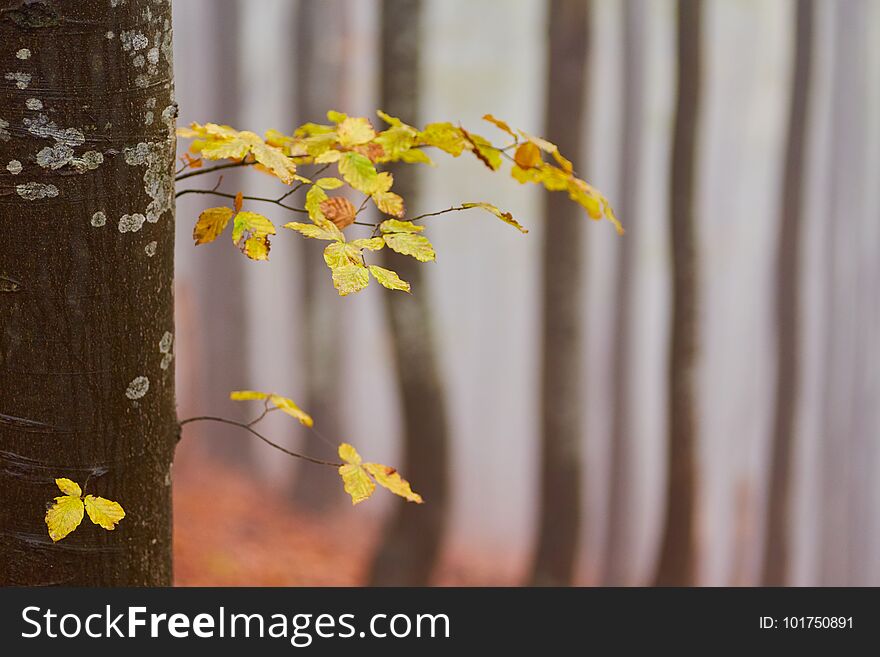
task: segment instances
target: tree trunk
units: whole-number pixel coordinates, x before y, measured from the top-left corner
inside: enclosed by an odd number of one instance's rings
[[[303,244],[298,255],[300,262],[300,284],[303,295],[300,312],[305,346],[301,364],[305,388],[302,405],[318,420],[323,435],[335,438],[342,435],[337,387],[340,383],[341,356],[339,346],[343,341],[342,322],[336,297],[321,249],[313,249],[311,244]],[[349,14],[341,0],[326,0],[320,3],[309,0],[300,0],[297,7],[296,26],[296,64],[297,76],[296,105],[298,122],[325,122],[328,109],[346,110],[346,72]],[[310,511],[324,511],[343,498],[337,482],[322,470],[308,463],[299,463],[292,497]],[[317,456],[336,457],[331,448],[311,431],[305,431],[303,452]],[[327,48],[328,40],[337,46]]]
[[[200,281],[198,299],[200,327],[205,357],[201,363],[200,398],[204,412],[246,422],[252,409],[228,398],[231,391],[247,387],[250,377],[247,348],[247,325],[245,259],[232,257],[230,250],[214,245],[218,248],[202,247],[195,254],[198,265],[197,275]],[[239,34],[240,0],[212,0],[212,11],[207,19],[213,22],[215,34],[222,35],[222,41],[213,45],[208,62],[220,84],[216,84],[210,97],[211,121],[239,127],[242,85],[240,60],[242,55],[241,40]],[[235,468],[252,470],[256,466],[252,442],[242,435],[240,429],[218,424],[210,427],[194,427],[190,429],[205,437],[212,455]],[[222,172],[225,185],[240,185],[243,178],[237,170]],[[210,187],[218,180],[217,176],[211,180]]]
[[[0,58],[12,75],[0,82],[0,218],[9,236],[0,247],[0,583],[23,585],[167,585],[171,583],[171,463],[177,432],[174,398],[174,369],[164,352],[173,333],[173,249],[174,121],[170,0],[132,0],[117,4],[102,0],[44,3],[1,0],[0,5]],[[44,520],[47,505],[58,494],[54,478],[70,477],[96,494],[120,501],[128,515],[112,533],[86,521],[59,544],[50,540]]]
[[[635,285],[636,263],[636,245],[634,241],[637,230],[642,134],[642,111],[644,103],[644,64],[646,29],[644,0],[624,0],[622,28],[623,70],[623,88],[621,132],[621,157],[617,209],[630,234],[618,241],[617,287],[614,323],[614,337],[612,379],[613,406],[612,411],[610,493],[606,534],[604,583],[613,587],[631,583],[631,524],[633,481],[630,469],[633,452],[631,387],[632,349],[631,343],[632,301]]]
[[[404,431],[403,470],[427,501],[422,507],[396,500],[393,516],[374,561],[370,578],[372,585],[426,585],[429,581],[441,544],[446,523],[448,500],[448,434],[445,396],[437,358],[427,291],[422,273],[425,266],[411,258],[388,252],[384,263],[411,283],[416,295],[383,294],[390,326],[399,393],[402,401]],[[383,0],[381,22],[381,106],[390,114],[411,122],[418,119],[418,89],[420,54],[420,29],[422,4],[420,0]],[[404,167],[392,167],[395,191],[405,198],[410,209],[416,205],[416,173]]]
[[[580,516],[582,415],[581,354],[582,263],[584,259],[583,216],[564,194],[546,193],[543,256],[543,361],[541,385],[541,475],[537,546],[531,576],[532,585],[571,585],[576,563]],[[549,53],[545,115],[545,132],[549,140],[557,144],[563,153],[582,153],[585,126],[584,93],[587,87],[590,3],[583,0],[553,0],[549,7]]]
[[[678,0],[677,61],[678,89],[671,160],[670,217],[670,244],[673,271],[672,290],[673,303],[668,376],[668,454],[665,515],[662,543],[655,583],[660,586],[687,586],[695,584],[696,556],[695,533],[696,457],[695,380],[697,363],[698,281],[697,243],[694,210],[695,166],[701,82],[701,40],[702,0]]]
[[[813,0],[798,0],[796,10],[796,29],[793,74],[777,252],[776,308],[777,372],[773,442],[768,490],[762,582],[765,586],[782,586],[787,583],[789,566],[789,537],[791,529],[791,486],[798,393],[800,385],[800,370],[798,361],[800,353],[800,271],[802,206],[806,159],[806,147],[812,68],[813,26],[815,8]]]

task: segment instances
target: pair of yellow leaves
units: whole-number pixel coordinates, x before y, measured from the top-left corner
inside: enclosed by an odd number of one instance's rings
[[[55,502],[48,510],[45,517],[49,535],[53,542],[57,542],[71,533],[80,525],[85,511],[93,523],[110,531],[114,530],[117,523],[126,516],[122,507],[117,502],[91,495],[87,495],[83,499],[81,487],[75,482],[66,478],[56,478],[55,483],[64,495],[55,498]]]
[[[409,483],[392,467],[375,463],[364,463],[354,447],[347,443],[342,443],[338,449],[338,453],[344,464],[339,467],[339,473],[343,481],[345,491],[351,496],[353,504],[357,504],[369,498],[375,490],[375,483],[378,483],[393,493],[413,502],[423,503],[421,496],[412,491]],[[231,392],[230,399],[240,401],[263,400],[293,417],[309,428],[313,426],[313,419],[291,399],[272,393],[247,390]]]
[[[266,217],[255,212],[241,211],[242,197],[240,192],[235,199],[233,208],[224,206],[206,209],[201,213],[193,231],[193,237],[196,245],[213,242],[225,229],[231,219],[233,220],[232,241],[246,256],[254,260],[267,260],[270,248],[269,235],[274,235],[276,231],[274,224]]]

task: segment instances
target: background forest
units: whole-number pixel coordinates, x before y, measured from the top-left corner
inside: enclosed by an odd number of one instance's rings
[[[180,123],[213,121],[259,132],[322,119],[326,108],[369,117],[377,106],[416,125],[449,119],[488,133],[480,117],[488,112],[557,143],[581,173],[611,199],[628,233],[619,238],[609,223],[596,223],[479,164],[437,156],[437,168],[396,178],[412,214],[447,207],[464,199],[481,198],[508,209],[532,231],[527,237],[480,217],[449,215],[430,224],[439,262],[399,273],[414,284],[412,298],[373,287],[354,297],[338,298],[315,245],[279,235],[269,263],[252,263],[219,245],[192,248],[191,230],[205,200],[189,195],[178,200],[176,354],[180,415],[211,414],[243,419],[241,406],[227,401],[230,389],[270,389],[296,398],[333,442],[350,441],[380,461],[396,464],[428,502],[418,507],[384,495],[353,510],[333,471],[284,458],[230,426],[191,426],[175,460],[175,567],[177,584],[648,584],[653,583],[847,585],[880,584],[880,453],[880,332],[880,3],[869,0],[591,0],[391,0],[313,0],[184,0],[174,5],[175,57]],[[673,443],[673,465],[685,463],[684,487],[667,488],[670,382],[670,349],[675,279],[695,294],[694,321],[672,370],[692,376],[692,469],[681,441]],[[282,418],[268,417],[265,433],[321,458],[333,450]],[[223,183],[259,194],[274,183],[260,174],[227,174]],[[674,138],[695,137],[693,170],[671,156]],[[670,222],[670,205],[693,208],[694,235]],[[216,499],[219,477],[224,477],[224,513],[203,513]],[[680,268],[692,252],[694,269]]]

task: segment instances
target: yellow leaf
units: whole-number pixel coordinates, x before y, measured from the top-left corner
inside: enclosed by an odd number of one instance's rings
[[[500,168],[502,161],[500,151],[496,148],[485,138],[477,134],[468,132],[466,129],[460,128],[462,134],[476,157],[482,161],[488,167],[494,171]]]
[[[84,513],[84,506],[79,496],[64,495],[55,497],[55,503],[47,512],[45,518],[49,535],[53,542],[61,540],[77,528],[83,519]]]
[[[402,197],[393,192],[387,191],[383,192],[376,192],[372,194],[372,199],[379,210],[386,214],[400,218],[404,216],[405,212],[404,201]]]
[[[461,129],[448,122],[446,123],[436,123],[428,124],[418,137],[420,141],[426,145],[435,147],[457,157],[465,150],[467,143],[462,133]]]
[[[369,498],[375,490],[375,481],[393,493],[413,502],[423,503],[421,496],[411,490],[410,484],[400,477],[395,469],[381,464],[373,463],[364,463],[355,448],[349,444],[343,442],[338,449],[338,454],[345,464],[339,467],[339,473],[343,481],[345,491],[351,496],[353,506]]]
[[[361,459],[354,447],[344,442],[338,449],[339,457],[346,463],[337,469],[343,481],[344,491],[351,496],[353,506],[369,498],[375,490],[375,484],[361,465]]]
[[[432,245],[427,238],[422,235],[411,233],[391,233],[384,235],[385,242],[389,248],[396,252],[404,255],[408,255],[422,262],[432,261],[436,259],[436,255]]]
[[[462,203],[462,208],[481,208],[491,213],[506,223],[514,227],[522,233],[528,233],[528,230],[515,220],[510,212],[506,212],[502,211],[493,204],[482,202],[471,202],[467,203]]]
[[[410,292],[410,284],[400,279],[397,273],[391,270],[375,265],[369,265],[369,271],[380,284],[389,289]]]
[[[349,294],[358,292],[369,285],[369,271],[361,264],[358,265],[351,264],[332,268],[332,274],[333,282],[340,296],[345,296]]]
[[[334,242],[325,247],[324,252],[324,259],[326,264],[332,269],[343,267],[349,265],[361,265],[360,261],[361,249],[343,242]]]
[[[296,222],[289,222],[283,227],[297,231],[309,238],[330,241],[341,241],[343,238],[342,234],[336,226],[328,221],[325,225],[319,226],[315,224],[308,224]]]
[[[422,163],[434,166],[433,162],[427,154],[423,150],[417,149],[411,149],[401,153],[400,158],[399,158],[402,162],[411,164]]]
[[[382,233],[419,233],[425,230],[425,227],[421,225],[417,225],[410,221],[402,221],[393,219],[383,221],[380,225],[380,229]]]
[[[193,237],[196,245],[212,242],[221,234],[234,214],[234,210],[228,207],[217,207],[204,210],[200,215],[193,231]]]
[[[230,392],[230,399],[237,401],[264,400],[268,399],[273,406],[298,420],[304,425],[309,427],[313,426],[313,421],[311,417],[296,404],[293,400],[274,393],[270,393],[248,390]]]
[[[65,495],[77,497],[78,498],[82,496],[82,492],[80,486],[75,482],[66,478],[56,478],[55,482],[58,487]]]
[[[286,184],[292,184],[296,171],[296,165],[281,148],[268,144],[258,135],[249,131],[238,131],[228,126],[209,123],[203,126],[193,122],[189,130],[178,131],[183,137],[198,137],[191,146],[191,151],[200,153],[203,158],[214,160],[223,159],[232,159],[241,160],[251,153],[255,160]]]
[[[348,243],[348,246],[359,249],[366,249],[372,251],[377,251],[382,249],[385,245],[384,239],[381,237],[376,237],[374,238],[365,238],[354,240]]]
[[[314,185],[309,190],[306,195],[305,205],[304,206],[307,211],[310,218],[313,222],[320,225],[323,222],[328,222],[320,208],[321,203],[329,198],[321,187]]]
[[[343,122],[347,118],[347,114],[333,110],[329,110],[326,114],[328,120],[336,124]]]
[[[260,400],[266,399],[271,395],[267,393],[249,390],[241,390],[239,391],[234,391],[230,393],[230,399],[237,401]]]
[[[322,189],[327,190],[332,190],[340,187],[345,183],[337,178],[331,177],[325,177],[317,180],[314,184]]]
[[[121,505],[116,502],[98,496],[87,495],[84,500],[85,504],[85,509],[88,514],[91,521],[107,530],[111,531],[115,529],[116,524],[125,517],[125,513]]]
[[[517,135],[513,131],[507,123],[502,120],[498,119],[491,114],[485,114],[482,118],[487,121],[493,124],[500,129],[516,139]]]
[[[264,216],[253,212],[240,212],[234,217],[232,240],[249,258],[256,260],[267,260],[270,246],[268,236],[277,233],[273,223]]]
[[[372,194],[377,183],[377,173],[375,168],[371,161],[366,157],[358,153],[352,152],[343,153],[338,163],[338,168],[339,172],[347,183],[357,190],[367,194]]]
[[[328,144],[328,148],[316,156],[314,162],[317,164],[321,164],[337,162],[341,158],[342,154],[340,151],[330,149]]]
[[[381,485],[391,492],[408,500],[419,504],[423,503],[422,497],[418,494],[411,490],[410,484],[400,476],[395,468],[375,463],[365,463],[362,467]]]
[[[539,166],[542,162],[541,151],[534,143],[527,141],[518,146],[514,154],[514,158],[516,165],[523,169],[528,169]]]
[[[389,172],[379,172],[377,175],[374,191],[376,193],[388,192],[391,188],[393,184],[393,175]]]
[[[337,125],[337,130],[338,140],[341,146],[348,148],[369,142],[376,136],[374,129],[367,118],[359,117],[350,117],[345,119]]]
[[[274,405],[283,412],[298,420],[302,424],[308,427],[312,427],[314,423],[312,417],[305,412],[291,399],[275,394],[271,394],[269,398]]]

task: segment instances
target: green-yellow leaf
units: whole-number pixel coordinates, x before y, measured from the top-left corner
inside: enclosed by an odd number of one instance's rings
[[[230,399],[236,401],[267,400],[276,408],[295,418],[304,425],[309,427],[313,426],[313,419],[304,411],[291,399],[277,394],[250,390],[231,391]]]
[[[250,258],[254,260],[267,260],[270,246],[268,236],[276,233],[274,224],[264,216],[253,212],[240,212],[234,217],[232,238],[234,243]]]
[[[528,233],[528,230],[515,220],[510,212],[506,212],[502,211],[494,205],[486,202],[469,202],[467,203],[462,203],[462,208],[479,208],[484,209],[518,230],[523,233]]]
[[[408,255],[422,262],[432,261],[436,259],[436,255],[432,245],[427,238],[422,235],[411,233],[389,233],[384,236],[385,242],[389,248],[396,252],[404,255]]]
[[[434,123],[428,124],[418,137],[420,141],[426,145],[435,147],[457,157],[464,151],[467,146],[467,142],[464,137],[461,129],[448,122],[442,123]]]
[[[377,251],[382,249],[385,245],[384,239],[381,237],[376,237],[374,238],[363,238],[354,240],[348,243],[349,246],[357,249],[366,249],[372,251]]]
[[[321,226],[314,224],[308,224],[297,222],[289,222],[283,227],[297,231],[309,238],[330,241],[342,241],[344,238],[341,232],[332,222],[324,222]]]
[[[382,233],[419,233],[425,230],[424,226],[415,224],[410,221],[404,221],[393,219],[383,221],[380,225],[380,229]]]
[[[395,468],[375,463],[364,463],[362,467],[374,478],[376,482],[391,492],[411,502],[420,504],[424,501],[419,494],[412,491],[410,484],[402,478]]]
[[[369,270],[373,277],[382,285],[388,289],[410,292],[410,284],[400,279],[397,273],[391,270],[375,265],[370,265]]]
[[[193,231],[193,237],[196,245],[209,243],[215,240],[223,231],[232,217],[235,213],[233,209],[228,207],[217,207],[204,210],[200,215]]]
[[[314,184],[322,189],[327,190],[331,190],[336,189],[344,185],[343,181],[342,181],[337,178],[331,177],[325,177],[317,180]]]
[[[349,148],[369,142],[376,136],[375,131],[367,118],[359,117],[348,117],[338,124],[337,129],[338,141],[342,147]]]
[[[248,390],[241,390],[239,391],[234,391],[230,393],[230,399],[236,401],[264,400],[270,397],[270,393]]]
[[[326,115],[329,121],[336,124],[342,123],[346,119],[348,118],[347,114],[333,110],[329,110]]]
[[[125,513],[121,505],[116,502],[98,496],[87,495],[84,500],[85,509],[91,521],[109,531],[113,531],[117,523],[125,517]]]
[[[359,191],[365,194],[372,194],[376,187],[378,174],[372,162],[366,156],[353,152],[347,152],[342,154],[339,160],[338,165],[339,172],[350,186]]]

